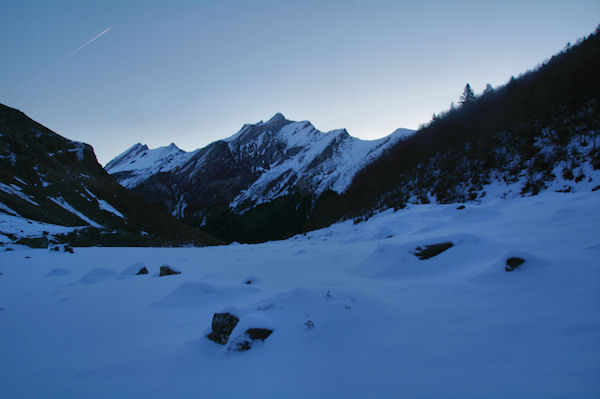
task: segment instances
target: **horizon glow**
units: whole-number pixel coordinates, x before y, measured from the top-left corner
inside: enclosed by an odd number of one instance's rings
[[[173,143],[189,152],[236,133],[243,124],[266,120],[279,111],[290,120],[310,120],[319,131],[346,128],[351,135],[364,139],[378,139],[399,128],[415,129],[457,100],[467,82],[479,94],[488,82],[496,87],[535,67],[574,41],[593,32],[600,21],[600,3],[596,1],[508,1],[500,3],[468,1],[341,1],[190,1],[110,1],[77,3],[65,0],[49,2],[27,0],[1,6],[0,36],[5,62],[0,63],[0,102],[23,111],[33,119],[65,137],[92,144],[102,165],[139,141],[153,148]]]

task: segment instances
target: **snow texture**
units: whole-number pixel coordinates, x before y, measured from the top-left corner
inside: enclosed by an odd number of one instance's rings
[[[595,398],[600,396],[600,283],[600,190],[571,193],[545,192],[537,196],[466,204],[463,210],[454,205],[411,205],[397,212],[384,211],[359,224],[348,221],[282,241],[260,244],[197,248],[76,248],[75,254],[20,248],[0,255],[0,396],[4,398],[133,398],[242,398],[368,398],[565,398]],[[207,339],[214,313],[227,311],[241,319],[224,346]],[[245,352],[230,350],[244,340],[247,328],[270,328],[274,333]],[[455,245],[431,259],[419,260],[414,254],[416,247],[450,241]],[[155,274],[163,263],[175,266],[183,272],[169,278],[133,275],[143,265]],[[507,258],[521,256],[526,261],[513,272],[504,271]]]

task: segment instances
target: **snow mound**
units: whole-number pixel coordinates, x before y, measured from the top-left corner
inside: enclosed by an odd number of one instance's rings
[[[386,240],[378,243],[374,251],[354,269],[353,273],[358,276],[381,278],[421,278],[452,273],[461,273],[479,265],[483,261],[489,260],[488,254],[494,251],[494,243],[485,237],[464,233],[428,238],[424,240],[399,243],[392,240]],[[432,245],[437,245],[443,243],[453,243],[452,247],[428,259],[422,260],[416,256],[417,249]]]
[[[141,268],[146,267],[145,263],[140,262],[136,262],[131,265],[122,271],[119,276],[119,279],[123,279],[130,278],[136,276],[136,275]]]
[[[114,270],[106,268],[94,268],[89,272],[82,277],[79,281],[85,284],[92,284],[105,281],[112,280],[116,278],[117,274]]]
[[[192,307],[205,305],[207,300],[214,301],[216,296],[217,299],[236,298],[242,295],[247,294],[251,291],[257,291],[251,287],[219,287],[205,282],[198,281],[194,282],[186,282],[181,284],[164,299],[155,304],[162,307]]]
[[[540,280],[540,274],[553,265],[551,261],[543,258],[531,252],[519,250],[509,250],[497,256],[490,262],[489,262],[470,278],[469,281],[476,283],[494,284],[503,283],[515,283],[520,284],[525,282],[530,285],[531,279]],[[523,259],[525,262],[510,272],[506,272],[507,259],[515,257]]]
[[[45,275],[45,277],[57,277],[69,275],[72,273],[68,270],[63,268],[54,268]]]

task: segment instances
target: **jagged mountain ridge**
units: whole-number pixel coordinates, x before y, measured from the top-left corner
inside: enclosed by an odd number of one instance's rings
[[[277,199],[296,194],[318,196],[329,190],[340,193],[346,189],[357,172],[388,148],[414,131],[400,128],[390,135],[378,140],[366,141],[351,137],[344,128],[324,133],[318,130],[308,121],[297,122],[288,120],[278,112],[268,121],[244,125],[239,132],[228,138],[212,143],[205,147],[191,152],[182,151],[175,144],[150,150],[147,146],[138,143],[108,163],[104,168],[122,184],[154,202],[163,203],[172,214],[196,224],[205,224],[207,217],[222,212],[224,207],[240,213]]]
[[[45,246],[54,242],[68,242],[78,245],[175,245],[189,243],[199,245],[220,243],[220,241],[180,223],[174,218],[149,205],[114,181],[97,161],[92,147],[86,144],[69,140],[34,121],[18,110],[0,104],[0,239],[30,245]]]

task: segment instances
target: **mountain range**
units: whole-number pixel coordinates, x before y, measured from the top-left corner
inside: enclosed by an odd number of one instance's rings
[[[379,140],[365,141],[353,137],[344,129],[322,132],[307,121],[290,121],[278,113],[265,122],[244,125],[236,134],[187,153],[173,144],[152,150],[139,142],[101,168],[90,145],[66,139],[14,109],[0,104],[0,241],[40,247],[64,241],[78,245],[208,245],[234,241],[250,243],[281,239],[330,225],[336,221],[352,218],[358,223],[387,208],[400,209],[415,203],[446,203],[481,202],[491,198],[535,195],[544,190],[571,192],[583,189],[599,190],[600,151],[596,143],[600,128],[600,30],[548,59],[538,67],[479,95],[471,93],[457,106],[435,115],[416,132],[402,128]]]
[[[356,173],[398,142],[415,132],[408,129],[399,129],[379,140],[366,141],[353,137],[344,129],[322,132],[318,130],[308,121],[297,122],[288,120],[278,112],[269,121],[245,125],[231,137],[214,142],[203,148],[190,152],[183,151],[174,144],[154,149],[138,143],[108,163],[105,168],[121,185],[163,207],[173,215],[195,227],[207,227],[208,231],[218,235],[226,234],[228,239],[240,239],[246,241],[245,235],[227,234],[221,229],[215,230],[210,228],[216,225],[223,225],[224,214],[235,219],[261,205],[268,206],[276,201],[293,203],[292,207],[307,201],[313,203],[323,194],[329,191],[340,193],[347,189]],[[279,238],[262,233],[261,238]],[[254,222],[255,230],[265,227]],[[227,224],[229,231],[236,230],[231,224]]]

